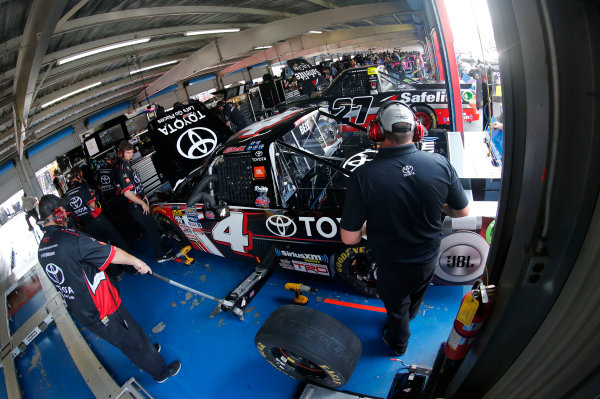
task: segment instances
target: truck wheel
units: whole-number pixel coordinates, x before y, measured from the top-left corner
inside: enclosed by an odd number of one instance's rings
[[[335,388],[343,386],[350,378],[359,360],[362,348],[361,343],[357,336],[341,322],[328,315],[313,309],[296,305],[284,305],[273,312],[260,329],[255,337],[255,345],[262,356],[273,366],[282,372],[295,379],[305,380],[323,386]]]
[[[435,113],[430,107],[423,105],[415,105],[411,107],[415,114],[415,116],[427,130],[438,127],[437,117]]]
[[[376,297],[377,266],[371,251],[366,244],[360,244],[347,247],[336,256],[335,264],[336,274],[340,277],[344,284],[353,290],[367,297]]]
[[[165,235],[179,248],[186,246],[191,244],[189,240],[178,226],[168,218],[166,216],[159,214],[156,219],[157,224],[160,232]]]

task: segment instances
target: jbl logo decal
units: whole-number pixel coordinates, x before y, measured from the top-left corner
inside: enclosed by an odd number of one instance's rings
[[[453,256],[447,256],[447,259],[446,266],[450,268],[460,268],[465,267],[469,268],[475,266],[470,262],[471,256],[459,256],[455,255]]]

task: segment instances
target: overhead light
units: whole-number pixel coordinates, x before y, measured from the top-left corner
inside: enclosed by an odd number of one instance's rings
[[[178,60],[174,60],[170,61],[142,68],[136,70],[130,71],[130,75],[131,75],[144,71],[152,69],[157,68],[164,66],[173,64],[178,62]]]
[[[228,84],[223,87],[226,89],[228,88],[231,87],[232,84]]]
[[[266,46],[261,46],[253,48],[256,50],[265,49],[267,49],[273,47],[270,45],[264,45]]]
[[[102,82],[100,81],[82,88],[69,93],[53,100],[49,101],[49,102],[42,105],[40,107],[45,108],[64,99],[82,92],[98,86],[102,84]]]
[[[119,48],[138,44],[148,42],[151,38],[147,37],[138,39],[121,42],[110,45],[100,47],[90,50],[75,54],[58,60],[56,64],[60,65],[82,58],[104,52]]]
[[[184,33],[185,36],[201,35],[206,34],[227,33],[239,32],[241,28],[224,28],[222,29],[198,30],[199,31],[189,31]]]
[[[315,30],[311,30],[307,32],[309,33],[307,34],[321,34],[322,32],[323,31]]]

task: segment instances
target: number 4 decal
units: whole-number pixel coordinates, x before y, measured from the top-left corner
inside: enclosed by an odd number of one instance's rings
[[[230,216],[216,223],[212,230],[212,236],[214,240],[223,243],[229,244],[231,248],[234,252],[247,253],[247,249],[251,249],[251,233],[247,233],[246,222],[245,216],[243,212],[235,211],[231,211]]]

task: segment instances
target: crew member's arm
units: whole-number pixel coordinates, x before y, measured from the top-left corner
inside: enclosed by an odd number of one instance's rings
[[[340,224],[341,228],[341,240],[347,245],[353,245],[359,243],[362,236],[366,234],[366,206],[363,197],[358,175],[355,171],[350,177],[343,211],[342,219]]]
[[[143,213],[146,214],[150,213],[149,205],[142,199],[135,195],[131,190],[128,190],[123,192],[124,196],[132,202],[133,202],[141,206],[143,210]]]
[[[442,206],[443,212],[447,215],[453,218],[458,218],[468,216],[468,215],[470,211],[470,206],[468,203],[467,206],[462,209],[458,210],[452,208],[446,203],[445,202]]]
[[[136,257],[117,247],[113,247],[115,248],[115,254],[113,258],[111,263],[120,264],[125,264],[133,266],[136,270],[142,274],[148,273],[152,274],[151,268],[144,262]]]
[[[458,218],[468,216],[470,210],[469,201],[460,182],[460,180],[455,170],[447,159],[446,161],[450,169],[450,176],[451,182],[446,203],[441,206],[444,213],[453,218]]]
[[[348,245],[352,245],[356,244],[360,242],[362,236],[366,235],[366,228],[367,222],[365,221],[361,229],[357,231],[349,231],[342,228],[341,229],[341,238],[344,243]]]

